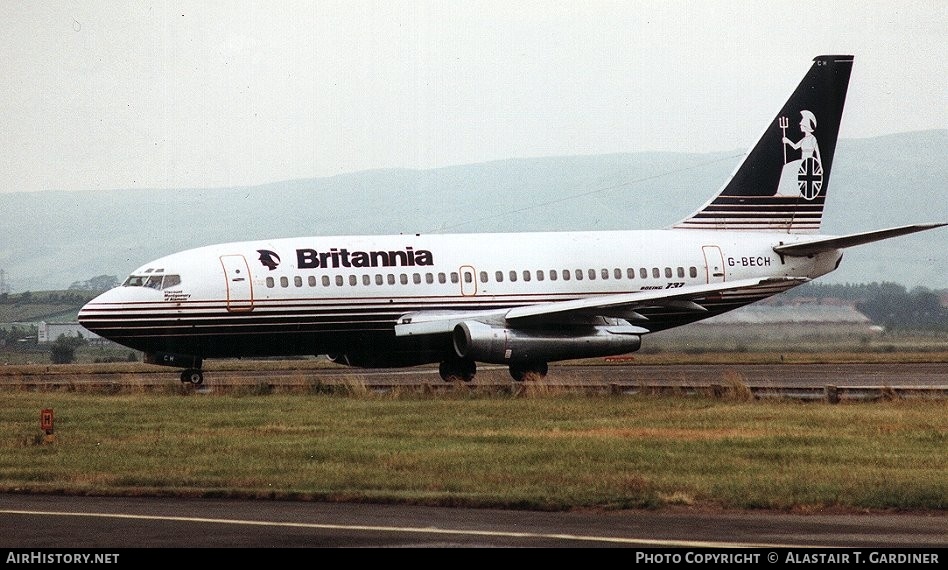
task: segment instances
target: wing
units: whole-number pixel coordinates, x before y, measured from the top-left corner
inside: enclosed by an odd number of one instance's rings
[[[650,332],[646,318],[636,312],[638,308],[662,306],[697,312],[706,312],[700,301],[710,296],[726,292],[761,287],[780,286],[789,287],[809,280],[805,278],[756,278],[723,283],[687,286],[671,289],[655,290],[600,296],[482,311],[427,311],[409,313],[400,317],[395,327],[396,336],[406,336],[450,333],[459,323],[475,321],[494,326],[520,327],[531,326],[541,326],[546,323],[590,323],[592,319],[600,319],[599,324],[611,325],[611,332],[622,334],[644,334]],[[628,320],[643,321],[642,326],[632,326]]]

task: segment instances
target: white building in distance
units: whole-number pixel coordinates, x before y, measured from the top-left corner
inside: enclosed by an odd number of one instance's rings
[[[71,336],[80,336],[86,340],[92,342],[105,342],[103,338],[90,331],[78,323],[47,323],[42,321],[37,324],[37,340],[39,344],[43,344],[53,342],[62,335]]]

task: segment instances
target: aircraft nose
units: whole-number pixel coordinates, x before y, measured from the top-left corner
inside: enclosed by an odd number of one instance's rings
[[[114,301],[115,294],[113,289],[100,294],[82,306],[78,312],[77,319],[83,327],[92,332],[99,334],[100,324],[103,318],[106,314],[105,310],[106,306]]]

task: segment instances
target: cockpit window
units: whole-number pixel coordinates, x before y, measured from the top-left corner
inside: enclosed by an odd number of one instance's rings
[[[131,275],[125,281],[122,286],[133,287],[138,287],[143,286],[146,279],[146,277]]]
[[[180,276],[171,274],[167,275],[154,274],[152,275],[130,275],[121,286],[128,287],[147,287],[160,290],[175,286],[180,284],[181,280]]]

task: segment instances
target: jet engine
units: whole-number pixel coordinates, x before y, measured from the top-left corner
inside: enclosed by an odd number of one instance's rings
[[[513,362],[543,362],[624,354],[638,350],[641,344],[641,335],[624,331],[623,327],[609,326],[589,326],[578,329],[564,329],[553,332],[546,330],[516,329],[494,327],[478,322],[460,322],[453,330],[454,349],[459,357],[481,362],[497,364],[509,364]]]

